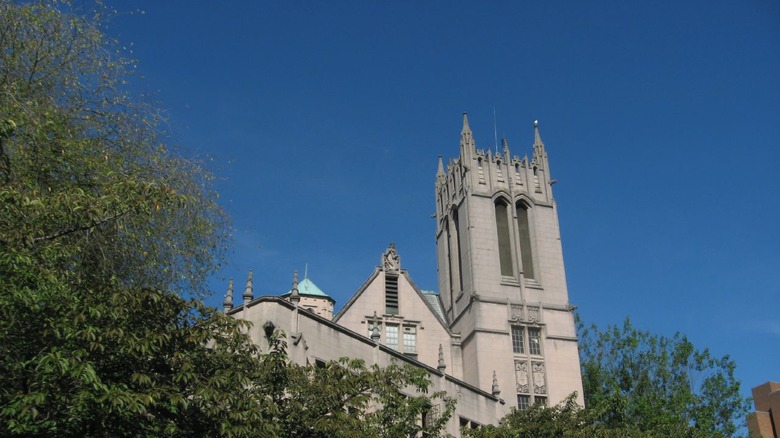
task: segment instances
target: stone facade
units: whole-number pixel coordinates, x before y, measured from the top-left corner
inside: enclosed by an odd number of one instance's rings
[[[407,362],[428,370],[436,390],[444,390],[458,398],[457,409],[446,431],[458,437],[460,427],[496,423],[514,408],[524,409],[534,403],[557,404],[575,391],[582,405],[582,386],[573,307],[569,304],[558,221],[557,206],[553,197],[547,154],[535,121],[532,158],[511,156],[506,140],[502,152],[477,150],[467,117],[464,113],[459,155],[445,166],[440,156],[436,180],[436,236],[439,282],[439,293],[420,290],[403,267],[396,247],[391,243],[370,276],[331,321],[333,300],[306,279],[309,294],[300,293],[296,273],[292,290],[281,297],[253,298],[251,271],[242,306],[232,307],[232,280],[225,301],[226,313],[253,322],[252,339],[262,347],[265,342],[262,326],[269,321],[289,335],[291,359],[302,364],[348,356],[361,358],[370,364],[386,365],[393,361]]]
[[[556,404],[576,390],[582,404],[582,390],[573,307],[569,305],[558,221],[557,206],[553,197],[547,153],[536,122],[534,122],[533,158],[512,156],[505,140],[502,152],[477,150],[467,117],[464,113],[459,157],[449,161],[446,170],[440,157],[436,181],[437,254],[441,303],[451,331],[460,335],[463,379],[479,388],[488,388],[496,373],[499,382],[514,382],[516,396],[507,391],[502,394],[507,400],[516,398],[519,406],[535,402]]]

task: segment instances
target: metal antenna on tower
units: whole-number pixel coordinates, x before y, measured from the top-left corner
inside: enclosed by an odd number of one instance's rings
[[[497,132],[496,112],[495,107],[494,106],[493,110],[494,116],[494,138],[496,154],[498,153],[498,149]]]

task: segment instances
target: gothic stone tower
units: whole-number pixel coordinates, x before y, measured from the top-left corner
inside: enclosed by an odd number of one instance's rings
[[[477,150],[467,117],[464,112],[459,157],[449,161],[446,172],[440,156],[436,181],[437,252],[440,296],[451,331],[459,333],[464,380],[484,390],[500,389],[502,398],[522,409],[532,403],[556,404],[576,390],[582,404],[582,387],[574,318],[568,298],[556,204],[553,195],[547,154],[535,121],[532,159],[511,157],[507,141],[502,141],[503,151]]]

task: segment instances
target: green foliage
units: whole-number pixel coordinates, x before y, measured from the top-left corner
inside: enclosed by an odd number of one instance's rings
[[[579,406],[574,395],[555,407],[534,406],[524,411],[516,410],[504,418],[500,426],[487,426],[475,431],[468,431],[468,436],[475,438],[512,437],[518,438],[553,437],[602,437],[607,438],[630,437],[645,438],[678,437],[692,438],[729,437],[734,436],[749,410],[749,402],[739,395],[739,383],[734,376],[735,363],[727,356],[720,358],[712,357],[708,350],[699,351],[685,336],[678,334],[669,338],[636,329],[627,319],[622,327],[610,327],[600,332],[594,325],[586,329],[580,322],[580,352],[586,409]]]
[[[19,5],[0,0],[0,203],[0,247],[7,251],[21,251],[52,268],[71,271],[71,281],[101,284],[111,280],[122,286],[186,291],[198,295],[205,295],[205,279],[218,263],[227,238],[226,218],[216,203],[216,194],[209,186],[213,177],[193,162],[169,152],[161,112],[127,93],[126,84],[131,78],[133,61],[125,58],[117,43],[104,35],[100,27],[110,12],[98,4],[93,10],[81,11],[66,2],[37,2]]]
[[[217,265],[226,237],[226,222],[210,186],[211,174],[168,150],[159,112],[125,92],[133,64],[101,30],[107,11],[98,3],[94,10],[80,10],[68,2],[15,3],[0,0],[0,436],[187,436],[263,437],[286,436],[402,436],[419,432],[438,434],[453,406],[445,402],[441,419],[423,428],[417,421],[442,394],[425,394],[430,384],[423,371],[394,366],[382,369],[346,359],[319,367],[290,364],[282,338],[273,338],[271,351],[262,355],[246,334],[247,324],[204,306],[200,300],[181,297],[203,295],[206,275]]]
[[[713,357],[707,349],[699,350],[683,335],[678,333],[670,338],[636,329],[627,318],[622,327],[612,326],[600,333],[594,325],[589,328],[580,326],[580,350],[586,406],[599,408],[607,406],[600,420],[609,425],[629,425],[645,431],[655,431],[670,436],[733,436],[749,411],[749,402],[739,394],[740,385],[734,374],[736,364],[729,356]]]
[[[271,353],[263,357],[263,370],[265,377],[261,384],[261,391],[273,400],[274,411],[273,420],[275,436],[284,437],[298,436],[313,437],[378,437],[439,436],[454,409],[454,400],[445,401],[443,391],[428,395],[430,383],[425,370],[407,365],[403,366],[393,365],[381,368],[375,365],[369,367],[361,360],[343,358],[337,361],[330,361],[319,366],[302,366],[287,362],[284,343],[280,337],[274,336],[271,341]],[[420,419],[435,405],[439,407],[439,415],[429,423],[423,424]]]
[[[599,422],[596,413],[592,410],[586,410],[577,404],[576,395],[572,395],[556,406],[548,407],[541,405],[535,405],[525,410],[515,410],[504,418],[499,426],[488,425],[475,430],[464,431],[464,436],[471,438],[557,438],[561,437],[576,438],[619,438],[626,437],[643,438],[662,437],[666,435],[644,432],[621,426],[609,427]]]

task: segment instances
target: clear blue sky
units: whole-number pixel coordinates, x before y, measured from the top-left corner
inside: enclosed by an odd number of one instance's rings
[[[202,159],[222,178],[218,186],[236,231],[230,262],[213,281],[217,306],[232,275],[240,295],[248,269],[254,269],[256,294],[278,294],[289,290],[292,273],[308,264],[310,278],[342,305],[368,276],[389,242],[396,242],[404,266],[422,289],[436,289],[433,186],[438,154],[447,159],[457,154],[462,112],[468,111],[478,147],[492,147],[495,109],[498,137],[507,137],[513,154],[531,153],[533,119],[538,119],[549,154],[559,211],[570,298],[586,322],[619,323],[629,315],[637,326],[668,335],[683,331],[699,346],[736,358],[744,391],[767,380],[780,380],[780,31],[780,2],[769,0],[628,2],[624,1],[496,2],[427,1],[279,2],[115,1],[120,11],[143,10],[144,14],[122,15],[112,21],[110,31],[133,50],[145,79],[132,85],[153,93],[168,111],[175,141]]]

